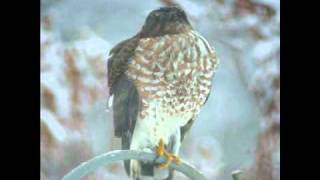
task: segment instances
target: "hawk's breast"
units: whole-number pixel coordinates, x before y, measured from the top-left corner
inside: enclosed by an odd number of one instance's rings
[[[201,36],[195,32],[191,31],[188,33],[160,36],[161,37],[145,38],[141,39],[136,49],[133,57],[131,61],[127,73],[128,77],[132,79],[138,90],[141,101],[141,105],[137,120],[137,126],[142,126],[139,128],[147,128],[148,133],[152,133],[148,140],[157,142],[160,137],[167,139],[171,134],[198,114],[201,107],[204,103],[211,89],[211,81],[215,68],[217,62],[215,52]]]

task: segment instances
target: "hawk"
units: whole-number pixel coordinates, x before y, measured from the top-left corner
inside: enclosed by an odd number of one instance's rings
[[[173,175],[173,170],[168,171],[165,167],[168,167],[169,163],[173,161],[179,163],[178,155],[180,146],[187,132],[190,128],[198,115],[201,107],[205,104],[209,96],[212,84],[212,80],[217,64],[216,52],[201,35],[193,29],[187,18],[186,13],[181,9],[177,7],[162,7],[151,12],[148,16],[143,26],[141,31],[134,36],[117,44],[110,52],[110,57],[108,60],[108,82],[110,95],[112,103],[115,136],[121,138],[122,144],[122,149],[126,149],[156,152],[159,156],[164,155],[168,161],[158,166],[153,164],[134,160],[124,162],[125,167],[127,174],[135,180],[141,179],[146,176],[154,176],[155,171],[162,170],[166,170],[166,174],[164,178],[172,179]]]

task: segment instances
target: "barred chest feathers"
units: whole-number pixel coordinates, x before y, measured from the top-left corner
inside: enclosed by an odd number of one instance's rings
[[[211,87],[211,81],[217,62],[215,52],[203,37],[196,32],[191,31],[187,33],[168,35],[150,38],[145,38],[141,39],[130,62],[129,67],[126,73],[134,82],[138,90],[141,101],[141,108],[139,112],[131,146],[131,149],[135,149],[152,148],[158,144],[160,137],[167,144],[171,135],[193,118],[199,113],[201,107],[205,102]],[[142,129],[137,131],[140,127]]]

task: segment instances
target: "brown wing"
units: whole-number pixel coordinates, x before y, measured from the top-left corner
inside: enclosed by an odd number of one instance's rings
[[[113,94],[113,90],[115,85],[124,74],[125,72],[128,68],[128,64],[134,52],[134,51],[137,46],[139,40],[140,39],[136,36],[132,38],[121,42],[114,47],[110,52],[111,57],[109,58],[108,63],[108,84],[110,89],[109,94]]]
[[[138,104],[138,94],[136,89],[133,83],[127,77],[125,73],[128,69],[128,65],[136,47],[139,39],[137,37],[133,37],[133,38],[123,41],[115,46],[110,52],[111,56],[108,61],[108,81],[110,96],[114,95],[113,96],[113,110],[114,128],[114,132],[117,137],[123,137],[124,134],[132,133],[134,127]],[[129,130],[131,132],[126,132]]]
[[[110,52],[111,56],[108,62],[108,83],[110,91],[110,96],[114,95],[113,96],[113,111],[114,133],[116,137],[120,137],[122,142],[122,149],[129,149],[133,132],[135,125],[139,107],[139,96],[136,88],[133,82],[129,80],[125,73],[128,68],[128,63],[130,63],[130,59],[133,55],[133,54],[138,42],[138,38],[134,37],[124,41],[115,46]],[[130,162],[125,160],[125,167],[128,174]]]
[[[186,134],[190,129],[193,124],[194,120],[195,119],[190,119],[187,124],[180,128],[181,138],[180,142],[181,141],[182,142],[183,141]]]

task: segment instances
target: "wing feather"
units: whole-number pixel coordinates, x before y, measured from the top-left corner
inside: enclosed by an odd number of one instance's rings
[[[190,119],[187,124],[180,128],[181,138],[181,144],[186,134],[190,129],[194,122],[194,119]]]
[[[136,47],[138,42],[138,38],[134,37],[124,41],[115,46],[110,52],[111,56],[108,62],[108,78],[109,92],[110,96],[113,96],[112,104],[113,112],[114,132],[115,136],[121,138],[122,145],[122,149],[130,149],[131,140],[135,126],[137,116],[140,104],[139,95],[137,90],[133,82],[129,79],[125,73],[128,69],[128,65]],[[129,169],[130,161],[124,161],[126,171],[129,175]]]
[[[108,61],[108,83],[110,90],[109,95],[113,94],[113,91],[114,87],[119,80],[124,74],[127,71],[130,60],[133,55],[134,51],[138,45],[139,39],[138,37],[133,37],[133,38],[123,41],[116,45],[110,52],[111,56]]]

